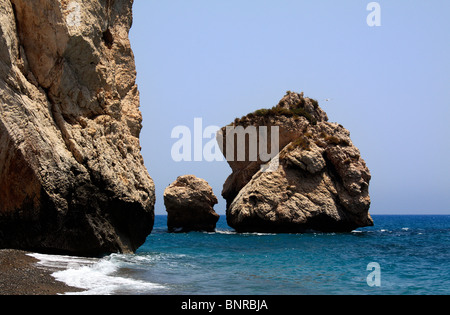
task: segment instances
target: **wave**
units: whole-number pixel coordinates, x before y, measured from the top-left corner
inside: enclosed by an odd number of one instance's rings
[[[147,294],[159,289],[165,289],[162,285],[135,279],[128,277],[119,276],[118,274],[125,264],[148,264],[151,258],[145,256],[129,255],[120,255],[116,254],[100,259],[94,259],[66,256],[34,254],[29,255],[39,260],[38,265],[56,272],[51,275],[57,280],[73,287],[79,288],[86,291],[67,294],[86,295],[101,295],[124,294]]]
[[[207,234],[214,234],[231,235],[250,236],[269,236],[278,235],[275,233],[269,233],[255,232],[251,232],[239,233],[233,230],[224,230],[218,229],[214,232],[207,232]]]
[[[216,231],[211,233],[211,234],[215,234],[230,235],[237,235],[238,233],[234,231],[228,230],[216,230]]]

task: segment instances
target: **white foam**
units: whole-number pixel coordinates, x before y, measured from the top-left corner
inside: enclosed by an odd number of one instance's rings
[[[238,232],[230,230],[217,230],[214,232],[207,232],[207,234],[216,234],[231,235],[250,236],[269,236],[278,235],[275,233],[270,233],[252,232],[238,233]]]
[[[65,269],[71,266],[76,265],[91,265],[95,263],[99,259],[90,258],[86,258],[70,256],[50,255],[41,254],[33,253],[28,255],[35,258],[38,260],[38,265],[49,268],[53,269]]]
[[[275,233],[270,233],[254,232],[250,232],[248,233],[242,233],[242,235],[257,236],[273,236],[278,234]]]
[[[57,268],[58,270],[51,275],[56,279],[72,287],[80,288],[86,291],[73,294],[88,295],[96,295],[127,294],[142,294],[151,292],[155,290],[164,288],[163,286],[145,281],[114,275],[120,270],[121,262],[127,260],[130,265],[133,259],[141,260],[142,261],[148,259],[137,256],[127,259],[125,255],[113,255],[100,259],[91,259],[75,257],[35,254],[29,255],[39,260],[38,265],[49,268]]]
[[[216,230],[215,232],[211,232],[207,234],[216,234],[231,235],[236,235],[237,233],[237,232],[229,230]]]

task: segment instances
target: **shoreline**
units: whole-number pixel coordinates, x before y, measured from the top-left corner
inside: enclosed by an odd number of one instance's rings
[[[82,292],[83,290],[69,286],[56,280],[52,275],[53,271],[37,266],[38,260],[26,254],[30,253],[18,250],[0,249],[0,295],[59,295],[74,292]]]

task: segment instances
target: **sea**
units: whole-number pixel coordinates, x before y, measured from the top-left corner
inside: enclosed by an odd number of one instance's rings
[[[199,232],[175,234],[167,232],[167,216],[156,216],[154,230],[142,247],[134,255],[114,254],[101,258],[88,258],[37,254],[30,254],[39,260],[38,267],[52,270],[55,279],[84,290],[75,294],[92,295],[246,295],[259,296],[284,295],[450,295],[450,215],[418,215],[414,216],[374,215],[375,226],[358,229],[350,233],[309,233],[301,234],[237,233],[227,225],[225,217],[220,217],[215,233]]]

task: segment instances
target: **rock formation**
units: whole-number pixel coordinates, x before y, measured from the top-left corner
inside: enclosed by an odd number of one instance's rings
[[[170,232],[180,232],[201,231],[214,232],[220,216],[212,208],[219,202],[214,194],[212,189],[207,182],[192,175],[187,175],[180,177],[165,190],[164,195],[164,201],[168,215],[168,228]]]
[[[128,35],[132,22],[132,0],[91,0],[87,1],[49,0],[7,0],[0,3],[0,247],[84,255],[98,255],[114,252],[133,252],[143,243],[153,227],[155,194],[153,182],[144,165],[139,142],[142,118],[139,109],[139,93],[135,82],[136,72]]]
[[[227,201],[227,220],[229,225],[240,232],[303,232],[308,230],[327,231],[350,231],[360,227],[374,225],[369,213],[370,202],[369,191],[370,173],[358,150],[351,142],[350,133],[339,124],[328,122],[328,117],[315,100],[303,97],[303,94],[288,92],[278,105],[268,110],[259,110],[235,121],[232,127],[267,126],[269,131],[274,126],[279,126],[279,153],[272,161],[272,167],[268,170],[261,167],[263,163],[262,159],[250,160],[246,147],[246,160],[240,161],[226,155],[227,132],[225,126],[218,134],[219,145],[233,171],[225,183],[222,195]]]

